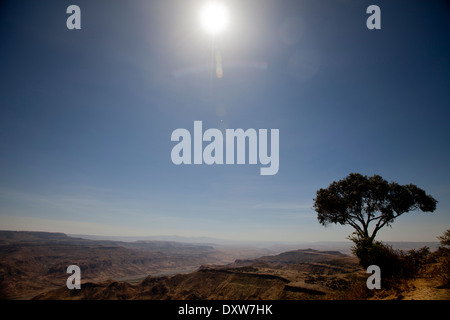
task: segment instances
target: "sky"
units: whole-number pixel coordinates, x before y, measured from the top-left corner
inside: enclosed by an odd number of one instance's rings
[[[411,212],[399,217],[390,228],[381,229],[376,238],[386,241],[433,241],[450,227],[450,35],[450,6],[447,1],[281,0],[225,0],[229,16],[228,27],[216,37],[203,30],[198,15],[207,0],[2,1],[0,9],[0,229],[49,231],[82,234],[118,236],[146,236],[173,235],[191,237],[210,237],[243,241],[344,241],[353,229],[339,225],[321,226],[312,207],[316,191],[355,172],[370,176],[376,174],[401,184],[414,183],[439,201],[434,213]],[[172,133],[177,128],[187,129],[193,136],[194,121],[202,121],[203,129],[279,129],[279,171],[274,175],[260,175],[261,164],[176,165],[171,161]],[[366,8],[373,4],[379,5],[381,13],[381,29],[368,30]],[[68,30],[66,8],[75,3],[81,10],[81,29]],[[214,60],[216,49],[222,57],[223,78],[215,76]]]

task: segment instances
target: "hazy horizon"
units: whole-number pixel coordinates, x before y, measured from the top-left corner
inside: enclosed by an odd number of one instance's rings
[[[89,234],[72,234],[60,232],[54,232],[38,230],[2,230],[0,232],[46,233],[51,234],[64,234],[70,238],[91,240],[96,241],[109,241],[123,243],[150,242],[166,242],[204,246],[210,246],[218,248],[223,248],[248,249],[255,248],[270,250],[273,254],[278,253],[295,250],[303,250],[310,249],[322,251],[339,251],[347,254],[351,254],[354,243],[350,239],[332,240],[326,241],[322,240],[314,241],[275,241],[268,240],[264,241],[246,240],[239,240],[209,237],[196,236],[190,237],[186,236],[172,235],[134,236],[101,235]],[[438,249],[441,245],[437,238],[436,241],[383,241],[384,244],[390,245],[395,249],[406,250],[423,248],[425,246],[433,251]]]
[[[200,235],[192,236],[182,236],[173,234],[145,235],[119,235],[107,234],[101,235],[97,234],[75,233],[68,233],[60,231],[55,231],[32,229],[0,229],[0,232],[36,232],[64,234],[69,237],[89,239],[92,240],[105,240],[129,242],[142,241],[164,241],[190,243],[226,245],[227,244],[234,245],[243,244],[241,245],[253,244],[263,246],[269,244],[282,244],[291,245],[314,244],[331,244],[333,243],[340,244],[355,245],[351,240],[347,238],[335,240],[299,240],[295,241],[277,240],[239,240],[228,238],[221,238],[210,236],[204,236]],[[439,244],[439,239],[437,238],[433,241],[427,241],[383,240],[383,242],[388,243],[431,243],[437,245]]]

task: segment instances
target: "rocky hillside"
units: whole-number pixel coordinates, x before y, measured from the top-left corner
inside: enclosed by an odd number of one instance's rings
[[[34,299],[172,299],[224,299],[228,300],[269,299],[321,299],[334,290],[342,290],[347,288],[351,283],[353,276],[361,272],[354,258],[346,256],[338,252],[322,252],[309,249],[286,252],[275,256],[267,256],[252,260],[238,260],[233,264],[218,266],[205,266],[192,273],[160,277],[149,277],[137,284],[114,281],[106,281],[99,283],[85,283],[80,290],[70,290],[65,287],[39,295]]]

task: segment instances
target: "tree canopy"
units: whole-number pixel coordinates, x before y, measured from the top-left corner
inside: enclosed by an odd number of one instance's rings
[[[318,190],[316,198],[314,200],[314,208],[318,215],[318,219],[321,224],[325,226],[332,223],[352,226],[355,230],[357,240],[367,240],[372,243],[378,231],[385,226],[389,226],[402,214],[418,209],[424,212],[433,212],[436,208],[437,201],[431,196],[426,194],[425,191],[413,184],[401,185],[395,182],[388,182],[378,175],[374,175],[370,177],[356,173],[351,173],[346,178],[330,184],[328,188]]]

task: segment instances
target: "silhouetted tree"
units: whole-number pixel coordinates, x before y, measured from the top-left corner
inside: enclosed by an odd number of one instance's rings
[[[325,226],[331,223],[352,226],[355,230],[354,234],[356,237],[350,238],[357,244],[363,243],[363,247],[370,247],[373,243],[377,232],[385,226],[390,226],[401,214],[418,209],[424,212],[433,212],[436,208],[437,201],[414,184],[403,185],[393,182],[388,182],[378,175],[370,177],[356,173],[351,173],[346,178],[330,184],[328,188],[318,190],[314,203],[314,208],[318,215],[319,222]]]

